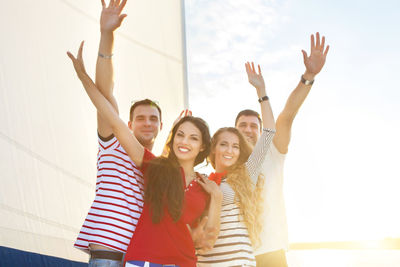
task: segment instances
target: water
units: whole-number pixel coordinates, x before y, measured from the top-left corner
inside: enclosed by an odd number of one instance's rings
[[[381,250],[377,249],[351,250],[318,249],[313,250],[290,250],[287,254],[287,258],[289,267],[400,267],[400,250]]]

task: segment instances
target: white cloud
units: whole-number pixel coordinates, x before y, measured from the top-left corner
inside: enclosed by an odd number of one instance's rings
[[[273,39],[281,24],[288,21],[287,16],[277,11],[286,3],[277,3],[273,1],[205,1],[195,0],[186,2],[186,14],[189,81],[190,104],[193,109],[201,109],[202,103],[212,103],[216,105],[223,100],[229,100],[231,107],[226,107],[227,116],[234,116],[240,106],[251,105],[256,98],[256,94],[248,84],[243,64],[248,60],[257,60],[258,63],[262,61],[272,65],[281,59],[290,57],[294,52],[286,47],[279,48],[279,52],[273,51],[266,53],[265,49],[268,45],[269,40]],[[218,126],[231,125],[226,123]]]
[[[277,8],[272,5],[273,1],[253,1],[249,2],[241,1],[202,1],[189,1],[187,5],[187,28],[188,54],[189,64],[192,73],[204,75],[208,73],[213,74],[228,72],[238,66],[237,62],[243,63],[245,58],[253,58],[263,53],[263,49],[266,45],[267,40],[273,36],[280,23],[284,22],[285,18],[278,13]]]

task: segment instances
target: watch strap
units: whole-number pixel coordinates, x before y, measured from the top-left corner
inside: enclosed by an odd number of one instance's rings
[[[258,102],[261,103],[264,101],[270,100],[268,99],[270,98],[266,95],[258,99]]]

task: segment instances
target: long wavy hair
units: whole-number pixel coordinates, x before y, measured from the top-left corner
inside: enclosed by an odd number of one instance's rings
[[[159,223],[164,215],[164,209],[167,208],[169,214],[175,222],[179,220],[182,214],[184,195],[184,184],[182,179],[182,175],[179,162],[173,150],[173,146],[174,138],[178,129],[183,123],[188,122],[192,123],[201,133],[201,137],[203,150],[196,156],[194,166],[204,161],[210,151],[211,143],[209,129],[207,124],[203,119],[196,117],[188,116],[181,119],[173,128],[167,141],[167,152],[166,156],[158,157],[149,162],[145,175],[147,180],[144,199],[149,205],[153,223]]]
[[[262,214],[262,190],[264,183],[264,178],[262,174],[258,177],[257,185],[254,185],[247,171],[245,164],[249,157],[252,151],[252,147],[250,145],[240,132],[236,128],[230,127],[223,128],[220,128],[213,136],[211,140],[211,152],[208,158],[208,160],[215,169],[215,149],[221,134],[225,132],[229,132],[235,134],[239,140],[240,152],[238,160],[231,166],[227,170],[227,182],[231,187],[235,193],[235,201],[239,208],[242,215],[243,221],[247,228],[251,242],[255,248],[259,246],[260,242],[260,238],[259,237],[262,230],[262,216],[258,216]]]

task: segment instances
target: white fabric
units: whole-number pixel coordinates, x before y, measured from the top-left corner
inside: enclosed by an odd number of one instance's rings
[[[261,234],[261,241],[262,245],[254,251],[256,256],[264,253],[283,249],[288,250],[288,231],[286,213],[283,190],[283,173],[285,154],[280,153],[272,142],[268,151],[262,167],[262,172],[265,176],[265,180],[263,196],[264,200],[264,211],[263,218],[264,216],[263,230]]]
[[[0,204],[0,246],[12,248],[79,261],[87,261],[89,256],[72,246],[94,197],[96,177],[96,154],[97,150],[96,127],[96,111],[83,89],[66,54],[68,50],[76,54],[80,41],[85,40],[84,57],[87,70],[93,79],[100,35],[99,22],[102,1],[63,0],[59,1],[47,0],[39,1],[22,0],[18,1],[2,1],[0,12],[0,31],[3,36],[0,45],[0,82],[0,169],[1,173]],[[124,10],[129,16],[116,34],[114,54],[115,72],[115,96],[118,102],[121,119],[128,121],[131,101],[148,97],[159,101],[163,112],[163,123],[170,126],[184,106],[187,96],[184,88],[185,62],[183,56],[182,1],[147,0],[143,1],[128,1]],[[162,149],[168,134],[168,129],[160,132],[153,150],[157,156]]]

